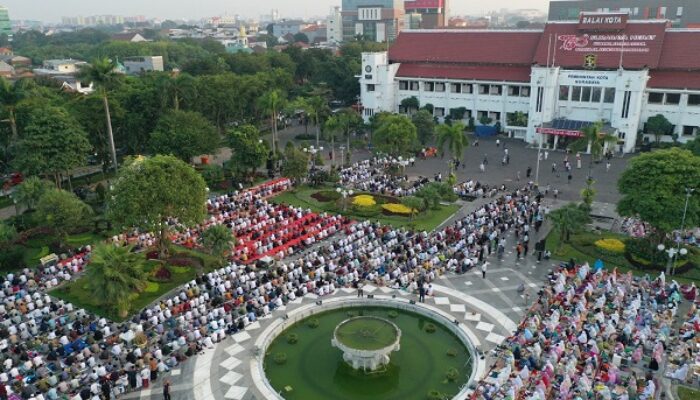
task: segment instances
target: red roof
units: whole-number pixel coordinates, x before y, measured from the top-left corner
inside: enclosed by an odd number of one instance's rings
[[[658,66],[666,30],[666,22],[629,22],[624,29],[619,31],[580,31],[578,22],[566,23],[547,23],[533,60],[538,65],[547,65],[547,52],[550,45],[555,49],[554,59],[555,65],[567,68],[582,68],[584,64],[584,57],[591,54],[596,56],[596,67],[602,69],[615,69],[619,67],[620,61],[620,49],[624,49],[624,54],[622,58],[623,66],[629,69],[638,69],[647,67],[652,69]]]
[[[700,69],[700,31],[693,32],[691,31],[670,31],[666,33],[660,59],[658,66],[661,69]]]
[[[422,63],[401,63],[396,77],[428,78],[489,80],[494,81],[525,82],[530,82],[531,67],[527,66],[486,66],[466,65],[444,64]]]
[[[651,88],[678,89],[700,89],[700,71],[668,71],[670,70],[660,71],[650,71],[650,78],[647,84],[647,86]]]
[[[497,31],[434,31],[409,31],[400,33],[394,44],[389,51],[389,58],[391,62],[439,62],[493,64],[509,64],[530,65],[542,32],[532,31],[515,31],[511,32]]]

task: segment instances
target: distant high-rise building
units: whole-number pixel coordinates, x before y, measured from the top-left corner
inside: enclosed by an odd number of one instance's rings
[[[403,29],[404,21],[404,13],[403,0],[343,0],[341,13],[342,17],[343,35],[343,40],[348,41],[362,35],[365,39],[379,42],[394,41],[398,34]]]
[[[550,2],[549,11],[549,20],[577,20],[581,12],[623,12],[628,13],[631,20],[642,20],[665,19],[672,21],[673,27],[691,28],[700,27],[700,1],[696,0],[589,0],[558,0]]]
[[[340,7],[337,6],[332,8],[331,12],[326,21],[327,35],[327,41],[330,43],[337,44],[343,42],[343,30],[341,10]]]
[[[9,17],[9,13],[7,8],[3,6],[0,6],[0,35],[12,36],[12,26]]]
[[[405,12],[408,14],[412,14],[416,13],[421,15],[419,27],[425,29],[431,29],[443,27],[447,25],[447,0],[406,0],[404,3]],[[415,22],[415,18],[411,20]]]

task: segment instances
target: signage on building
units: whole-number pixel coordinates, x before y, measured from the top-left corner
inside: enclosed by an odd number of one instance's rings
[[[542,127],[536,128],[536,132],[542,134],[546,134],[559,136],[572,137],[584,137],[581,131],[559,129]]]
[[[657,35],[653,34],[637,34],[633,35],[623,34],[589,34],[577,35],[566,34],[557,36],[557,49],[566,52],[603,53],[609,52],[642,53],[648,53],[650,50],[650,43],[656,40]]]
[[[410,0],[404,2],[404,6],[406,10],[427,9],[442,8],[445,0]]]
[[[595,14],[587,13],[581,13],[579,21],[579,29],[584,30],[613,30],[624,29],[628,19],[628,13],[611,13],[607,14],[593,13]]]
[[[604,72],[598,73],[586,71],[574,71],[562,74],[560,81],[560,85],[592,86],[614,86],[615,82],[611,78],[610,74]]]

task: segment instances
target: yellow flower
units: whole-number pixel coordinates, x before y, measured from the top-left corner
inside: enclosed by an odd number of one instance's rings
[[[386,204],[382,205],[382,208],[392,213],[399,214],[409,215],[412,213],[412,209],[402,204],[392,203],[388,203],[390,204]]]
[[[600,239],[595,242],[596,247],[601,250],[613,253],[620,253],[624,252],[625,248],[625,244],[621,241],[617,239],[608,238],[604,239]]]
[[[354,197],[353,202],[352,204],[357,206],[364,207],[370,207],[376,205],[376,201],[374,200],[373,196],[369,195],[358,195]]]

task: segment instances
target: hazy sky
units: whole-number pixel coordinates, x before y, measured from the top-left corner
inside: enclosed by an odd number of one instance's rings
[[[342,0],[108,0],[0,0],[0,4],[8,7],[11,19],[31,19],[49,21],[59,21],[61,16],[94,15],[103,14],[126,15],[144,15],[148,17],[200,19],[198,18],[227,14],[239,14],[246,17],[257,17],[262,14],[269,14],[269,9],[277,8],[283,17],[309,17],[326,15],[331,7],[340,4]],[[453,14],[476,14],[495,9],[506,8],[538,8],[543,10],[547,9],[548,0],[451,0],[450,7]]]

